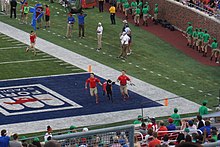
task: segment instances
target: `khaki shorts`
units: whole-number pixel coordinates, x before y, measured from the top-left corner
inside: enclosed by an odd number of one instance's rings
[[[93,88],[90,88],[90,95],[92,96],[96,95],[98,91],[97,92],[97,87]]]
[[[212,53],[220,53],[220,49],[212,49]]]
[[[202,45],[202,41],[203,40],[199,39],[197,41],[197,46],[201,46]]]
[[[190,41],[191,41],[192,37],[192,35],[191,34],[187,34],[187,40]]]
[[[30,45],[31,48],[34,48],[35,47],[35,43],[33,42],[31,42]]]
[[[158,15],[159,14],[154,14],[154,19],[157,20],[158,18],[157,19]]]
[[[120,85],[120,92],[124,94],[128,94],[127,89],[127,85],[124,86]]]

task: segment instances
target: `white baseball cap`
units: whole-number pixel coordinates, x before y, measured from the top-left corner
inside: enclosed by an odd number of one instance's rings
[[[98,24],[98,25],[102,25],[100,21]]]

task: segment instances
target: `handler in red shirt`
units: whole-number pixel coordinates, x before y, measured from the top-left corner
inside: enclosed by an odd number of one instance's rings
[[[46,23],[45,28],[48,27],[50,27],[50,10],[48,5],[45,5],[46,10],[45,15],[45,19]]]
[[[36,51],[35,46],[37,36],[36,35],[34,31],[31,31],[30,38],[30,45],[31,46],[27,47],[26,52],[30,51],[29,50],[29,49],[33,49],[34,53],[34,55],[36,55]]]
[[[130,81],[131,84],[131,81],[129,77],[125,75],[126,71],[124,70],[122,70],[122,75],[119,76],[117,80],[119,83],[120,81],[120,91],[124,99],[125,102],[126,98],[128,98],[129,97],[127,87],[127,81]]]
[[[157,139],[157,132],[153,132],[153,140],[149,142],[149,143],[148,147],[156,147],[156,146],[161,144],[161,141]]]
[[[91,73],[90,76],[91,77],[87,79],[85,85],[85,89],[87,89],[87,86],[89,82],[90,90],[90,95],[93,96],[95,95],[96,99],[96,103],[99,103],[99,101],[97,87],[96,83],[97,83],[102,86],[102,85],[99,79],[95,77],[94,78],[94,73]]]

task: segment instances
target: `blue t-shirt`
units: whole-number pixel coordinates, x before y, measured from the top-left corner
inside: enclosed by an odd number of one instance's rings
[[[83,15],[78,15],[78,24],[80,25],[84,24],[84,18],[88,15],[86,14],[81,14]]]
[[[8,136],[1,136],[0,139],[0,147],[8,147],[9,145],[10,137]]]
[[[204,126],[199,129],[204,133],[205,128],[206,129],[207,135],[211,135],[211,126]]]
[[[167,126],[168,131],[176,130],[176,128],[175,124],[172,123]]]
[[[68,23],[70,24],[72,24],[76,21],[75,20],[73,16],[69,17],[71,16],[68,17]]]

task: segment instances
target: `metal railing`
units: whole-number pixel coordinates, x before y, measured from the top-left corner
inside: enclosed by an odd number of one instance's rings
[[[134,145],[134,126],[132,125],[126,125],[124,126],[114,127],[102,129],[87,131],[89,132],[80,132],[68,134],[57,135],[52,137],[52,139],[56,140],[60,143],[62,147],[73,147],[77,146],[96,147],[109,146],[116,145],[114,146],[126,145],[130,147],[133,147]]]

